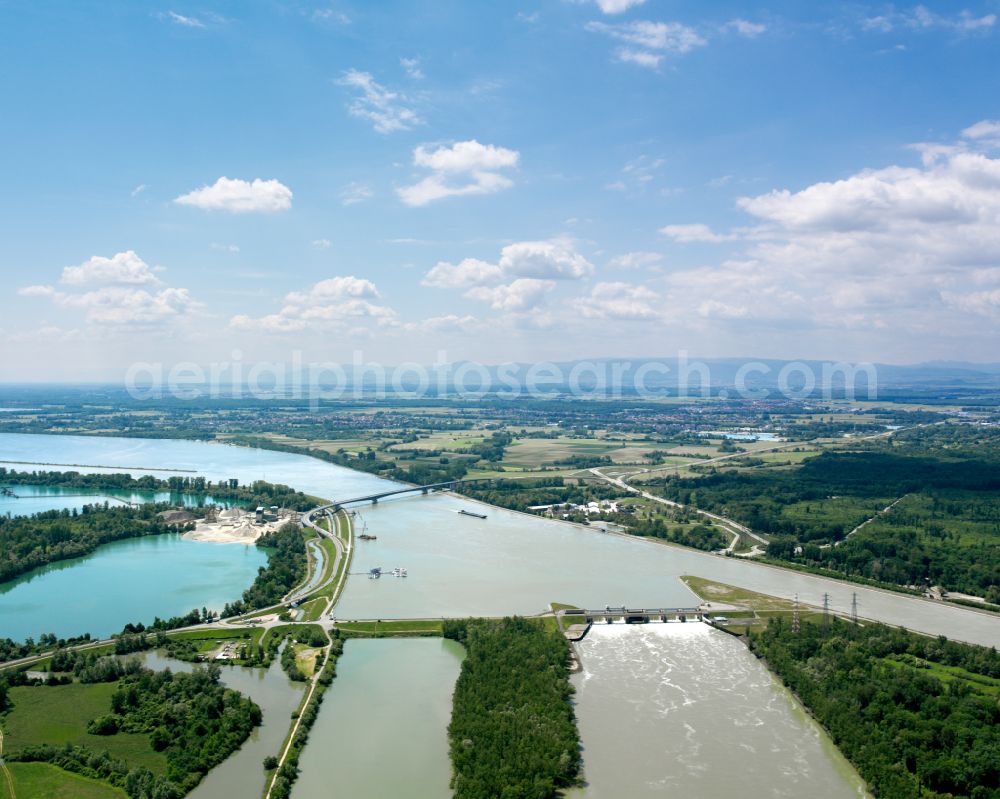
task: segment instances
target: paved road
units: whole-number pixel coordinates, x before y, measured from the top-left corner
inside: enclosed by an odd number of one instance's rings
[[[691,506],[687,506],[652,494],[629,484],[622,477],[616,478],[605,474],[598,468],[589,468],[588,472],[626,491],[674,508],[690,510],[721,525],[736,537],[725,550],[732,552],[740,535],[758,542],[751,548],[751,554],[758,554],[762,553],[758,544],[766,546],[769,541],[764,537],[755,533],[748,527],[727,517]],[[738,452],[707,459],[694,461],[689,464],[676,464],[668,466],[646,468],[628,475],[629,479],[662,471],[677,470],[695,465],[707,465],[735,458],[751,456],[806,445],[817,444],[816,440],[789,442],[748,452]],[[857,441],[866,441],[881,438],[888,438],[895,434],[911,428],[899,428],[853,439]],[[883,513],[893,508],[894,502]],[[916,425],[912,427],[921,427],[927,425]]]
[[[687,510],[712,520],[726,528],[732,534],[737,536],[744,535],[755,540],[761,544],[767,545],[767,539],[755,533],[745,526],[733,520],[711,512],[691,506],[687,506],[650,493],[627,483],[621,478],[615,478],[604,474],[597,467],[587,470],[592,474],[626,491],[640,496],[646,499],[675,508]],[[735,541],[730,544],[731,549]]]

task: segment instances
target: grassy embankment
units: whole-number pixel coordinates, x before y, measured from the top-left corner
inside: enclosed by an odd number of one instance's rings
[[[723,615],[730,620],[741,620],[734,625],[731,621],[725,625],[727,630],[744,633],[749,629],[766,625],[770,619],[778,616],[789,617],[795,609],[794,602],[708,579],[689,575],[685,575],[680,578],[702,601],[737,606],[734,610],[719,610],[717,615]],[[822,613],[809,606],[799,603],[800,621],[816,621],[822,619]]]
[[[325,554],[324,573],[321,582],[324,587],[312,593],[301,606],[301,621],[316,621],[321,618],[325,609],[337,600],[346,582],[346,574],[353,556],[353,549],[351,542],[353,535],[353,526],[350,519],[344,511],[340,511],[334,516],[335,534],[342,543],[343,550],[349,555],[337,561],[336,543],[323,537],[320,542]]]
[[[392,620],[386,621],[338,622],[336,626],[346,637],[355,635],[359,637],[418,636],[436,636],[442,634],[443,620]]]

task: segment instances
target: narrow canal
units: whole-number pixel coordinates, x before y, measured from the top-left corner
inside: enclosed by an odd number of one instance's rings
[[[425,799],[446,799],[451,796],[447,732],[451,711],[451,699],[464,651],[459,644],[438,638],[349,640],[338,664],[338,675],[328,691],[300,762],[301,773],[293,791],[293,799],[325,799],[334,795],[362,799],[397,799],[404,796]]]

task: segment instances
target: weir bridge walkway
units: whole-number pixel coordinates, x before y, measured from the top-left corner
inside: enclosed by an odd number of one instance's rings
[[[620,621],[627,623],[638,623],[678,621],[699,621],[703,619],[704,609],[697,607],[641,608],[615,607],[607,606],[603,609],[597,610],[578,609],[574,608],[560,610],[558,614],[564,624],[589,624],[601,621],[609,623]]]

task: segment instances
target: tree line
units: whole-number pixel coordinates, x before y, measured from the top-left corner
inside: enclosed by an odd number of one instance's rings
[[[776,617],[764,632],[750,634],[750,645],[809,708],[879,798],[886,799],[994,799],[1000,796],[1000,657],[995,649],[960,644],[941,638],[934,639],[877,624],[860,626],[834,619],[827,624],[804,624],[797,633],[787,621]]]
[[[568,642],[556,631],[546,629],[536,622],[517,617],[500,620],[445,620],[443,635],[464,645],[467,652],[454,690],[452,718],[448,730],[453,773],[452,786],[456,799],[495,799],[500,796],[523,799],[549,799],[578,781],[581,763],[580,742],[572,701],[573,689],[569,681]]]

